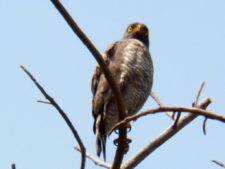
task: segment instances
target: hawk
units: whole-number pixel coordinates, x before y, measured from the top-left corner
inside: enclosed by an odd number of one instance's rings
[[[135,22],[135,23],[130,24],[126,30],[124,37],[120,40],[110,45],[103,54],[103,58],[119,88],[121,93],[126,112],[126,117],[135,114],[143,105],[147,99],[151,91],[153,80],[153,65],[150,53],[149,52],[149,33],[148,29],[144,24]],[[91,89],[93,94],[92,107],[92,114],[94,118],[93,130],[96,136],[96,148],[97,154],[99,157],[102,151],[103,151],[104,160],[106,156],[105,153],[106,139],[110,131],[114,125],[118,122],[119,114],[114,96],[110,87],[99,65],[97,65],[95,69],[93,74],[92,79]]]

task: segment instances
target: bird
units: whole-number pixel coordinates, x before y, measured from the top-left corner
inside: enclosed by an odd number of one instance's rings
[[[122,100],[125,108],[126,113],[126,117],[133,115],[139,111],[142,107],[147,99],[151,91],[153,82],[153,64],[151,56],[149,50],[149,31],[146,25],[138,22],[134,22],[128,26],[122,39],[115,42],[108,46],[103,54],[103,58],[113,77],[121,93]],[[97,65],[93,73],[91,81],[91,90],[93,95],[92,102],[92,115],[94,119],[93,128],[94,133],[96,136],[96,147],[97,155],[100,156],[102,151],[104,160],[106,159],[106,141],[108,137],[113,126],[117,123],[119,118],[119,114],[116,102],[113,94],[109,84],[104,75],[99,65]]]

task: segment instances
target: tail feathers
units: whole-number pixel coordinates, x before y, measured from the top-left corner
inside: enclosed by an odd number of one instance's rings
[[[100,139],[99,137],[96,133],[96,147],[97,155],[100,156],[102,151],[101,137]]]
[[[97,155],[100,156],[101,154],[102,151],[103,153],[103,157],[105,162],[106,160],[106,141],[105,128],[103,124],[104,124],[102,120],[102,116],[100,115],[98,116],[97,116],[96,120],[94,126],[95,124],[94,128],[96,136],[96,147]]]
[[[105,162],[106,160],[106,136],[101,136],[97,131],[96,136],[96,147],[97,155],[100,156],[101,154],[102,151],[103,153],[103,157]]]
[[[102,140],[102,144],[103,156],[105,162],[106,160],[106,138],[107,137],[103,136],[101,142]]]

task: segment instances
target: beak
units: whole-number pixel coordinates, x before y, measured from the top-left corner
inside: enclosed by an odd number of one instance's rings
[[[146,29],[143,25],[139,24],[135,27],[135,28],[134,32],[136,33],[145,34],[143,35],[147,34]]]

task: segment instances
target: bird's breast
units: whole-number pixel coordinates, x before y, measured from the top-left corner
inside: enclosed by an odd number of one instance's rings
[[[149,58],[150,60],[148,49],[141,43],[135,41],[132,43],[128,43],[121,52],[120,54],[121,60],[120,71],[121,69],[120,82],[121,83],[123,83],[129,79],[138,78],[139,78],[145,74],[142,73],[147,73],[150,71],[146,69],[150,68],[149,67]]]

